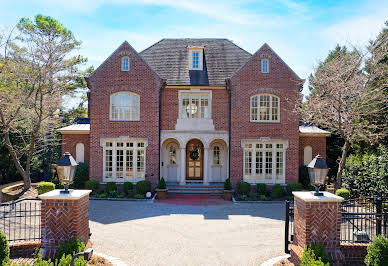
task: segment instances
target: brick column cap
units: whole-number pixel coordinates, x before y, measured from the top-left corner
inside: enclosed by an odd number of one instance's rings
[[[61,189],[56,189],[49,192],[39,195],[39,198],[43,200],[52,200],[50,199],[57,200],[77,200],[85,196],[87,196],[93,191],[89,190],[69,190],[72,191],[68,194],[60,193]]]
[[[316,196],[315,197],[314,192],[292,192],[295,198],[298,198],[306,202],[341,202],[345,199],[341,197],[333,194],[329,192],[324,191],[323,194],[323,196]]]

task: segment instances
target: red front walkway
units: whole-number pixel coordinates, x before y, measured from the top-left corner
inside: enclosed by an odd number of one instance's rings
[[[165,200],[160,200],[156,199],[154,203],[160,203],[176,205],[185,205],[198,206],[219,205],[230,204],[233,202],[231,201],[226,201],[222,199],[221,195],[199,194],[168,194],[168,198]]]

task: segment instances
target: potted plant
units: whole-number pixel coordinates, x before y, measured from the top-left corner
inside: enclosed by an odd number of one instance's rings
[[[224,187],[223,196],[224,200],[230,200],[228,201],[232,200],[232,196],[233,192],[231,182],[229,177],[228,179],[226,179],[224,183]]]
[[[166,183],[163,177],[162,177],[159,181],[158,185],[155,191],[156,191],[158,199],[162,199],[162,200],[167,198],[168,188],[167,190]]]

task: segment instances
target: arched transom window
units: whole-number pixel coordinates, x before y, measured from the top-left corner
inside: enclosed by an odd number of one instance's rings
[[[265,94],[260,94],[251,97],[250,102],[250,116],[252,122],[280,122],[280,102],[279,97],[273,95]]]
[[[128,92],[122,92],[116,93],[111,95],[110,102],[110,120],[121,121],[138,121],[140,114],[140,96],[136,94]]]

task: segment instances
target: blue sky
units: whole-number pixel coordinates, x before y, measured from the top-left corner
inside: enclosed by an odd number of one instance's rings
[[[0,27],[9,28],[16,24],[21,17],[32,17],[37,14],[49,15],[57,19],[73,32],[77,38],[83,42],[80,53],[89,59],[88,64],[96,67],[118,47],[125,39],[139,52],[163,38],[201,37],[214,38],[227,38],[252,54],[266,41],[301,78],[307,78],[319,60],[325,58],[329,50],[333,49],[336,43],[362,46],[370,39],[376,36],[388,18],[388,5],[386,1],[374,1],[342,0],[331,1],[260,0],[256,1],[248,0],[199,0],[195,1],[179,0],[43,0],[18,1],[0,0]],[[304,94],[308,93],[305,87]]]

